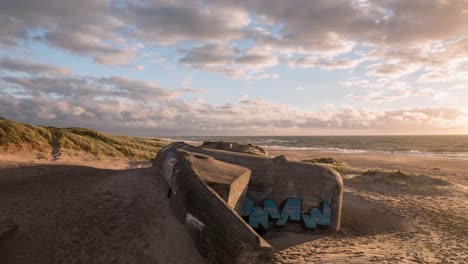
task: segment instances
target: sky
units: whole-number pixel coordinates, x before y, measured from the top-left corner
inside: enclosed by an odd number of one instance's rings
[[[219,135],[327,135],[468,134],[468,0],[289,0],[197,0],[0,0],[0,116],[21,122],[62,127],[86,127],[112,133],[146,136]]]

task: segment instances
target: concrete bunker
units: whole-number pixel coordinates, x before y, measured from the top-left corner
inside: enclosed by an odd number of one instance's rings
[[[342,177],[335,171],[325,166],[288,161],[282,156],[274,158],[196,147],[184,143],[178,142],[169,145],[160,151],[156,157],[154,164],[165,178],[171,207],[178,219],[183,222],[202,256],[210,263],[270,263],[272,256],[272,247],[259,235],[272,227],[298,232],[311,229],[315,232],[337,231],[340,227],[342,192]]]

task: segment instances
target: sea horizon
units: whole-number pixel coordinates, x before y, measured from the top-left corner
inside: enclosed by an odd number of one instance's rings
[[[184,136],[168,137],[167,139],[174,141],[181,141],[197,143],[201,143],[205,141],[228,141],[237,142],[243,144],[250,144],[257,145],[271,149],[292,150],[306,150],[330,152],[342,153],[369,154],[390,154],[404,156],[427,157],[468,160],[468,135],[375,135],[371,136],[363,135],[339,136],[335,135],[325,136],[317,136],[312,136]]]

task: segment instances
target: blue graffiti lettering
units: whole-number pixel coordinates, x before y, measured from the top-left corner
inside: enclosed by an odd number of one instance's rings
[[[249,225],[254,228],[256,229],[260,229],[260,225],[263,229],[267,230],[268,228],[269,219],[268,217],[268,213],[261,208],[262,207],[254,207],[253,211],[249,216]]]
[[[282,211],[281,216],[281,218],[276,221],[276,225],[283,226],[289,221],[287,220],[296,221],[300,221],[301,219],[301,211],[302,203],[301,199],[297,198],[289,198],[291,199],[287,199]]]
[[[265,201],[264,199],[263,206],[264,210],[267,212],[272,219],[281,219],[282,217],[278,209],[278,207],[275,201],[271,199],[266,199]]]
[[[249,197],[245,197],[242,211],[242,216],[248,216],[253,212],[254,208],[255,207],[253,202]]]
[[[309,214],[302,214],[302,200],[298,198],[290,198],[286,200],[280,213],[276,201],[269,199],[265,199],[263,202],[263,208],[254,205],[254,202],[248,196],[244,200],[244,206],[242,212],[242,216],[246,218],[250,226],[256,229],[261,229],[268,230],[270,219],[274,221],[276,226],[285,226],[288,221],[302,221],[305,227],[311,229],[317,228],[317,225],[330,225],[331,221],[331,208],[329,202],[325,199],[322,210],[318,208],[312,208]]]
[[[322,225],[330,225],[331,219],[331,208],[328,202],[324,200],[323,211],[322,213],[318,208],[312,208],[310,214],[311,215],[303,214],[302,217],[305,227],[312,229],[315,229],[317,226],[317,224]]]

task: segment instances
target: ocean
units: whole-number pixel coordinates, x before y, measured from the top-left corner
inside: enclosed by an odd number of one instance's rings
[[[215,141],[232,141],[244,144],[249,143],[270,148],[298,150],[311,150],[335,152],[346,153],[384,153],[388,154],[393,150],[395,155],[399,155],[446,158],[455,159],[464,159],[468,160],[468,135],[434,135],[408,136],[403,136],[197,136],[177,137],[171,138],[171,140],[192,142]]]

